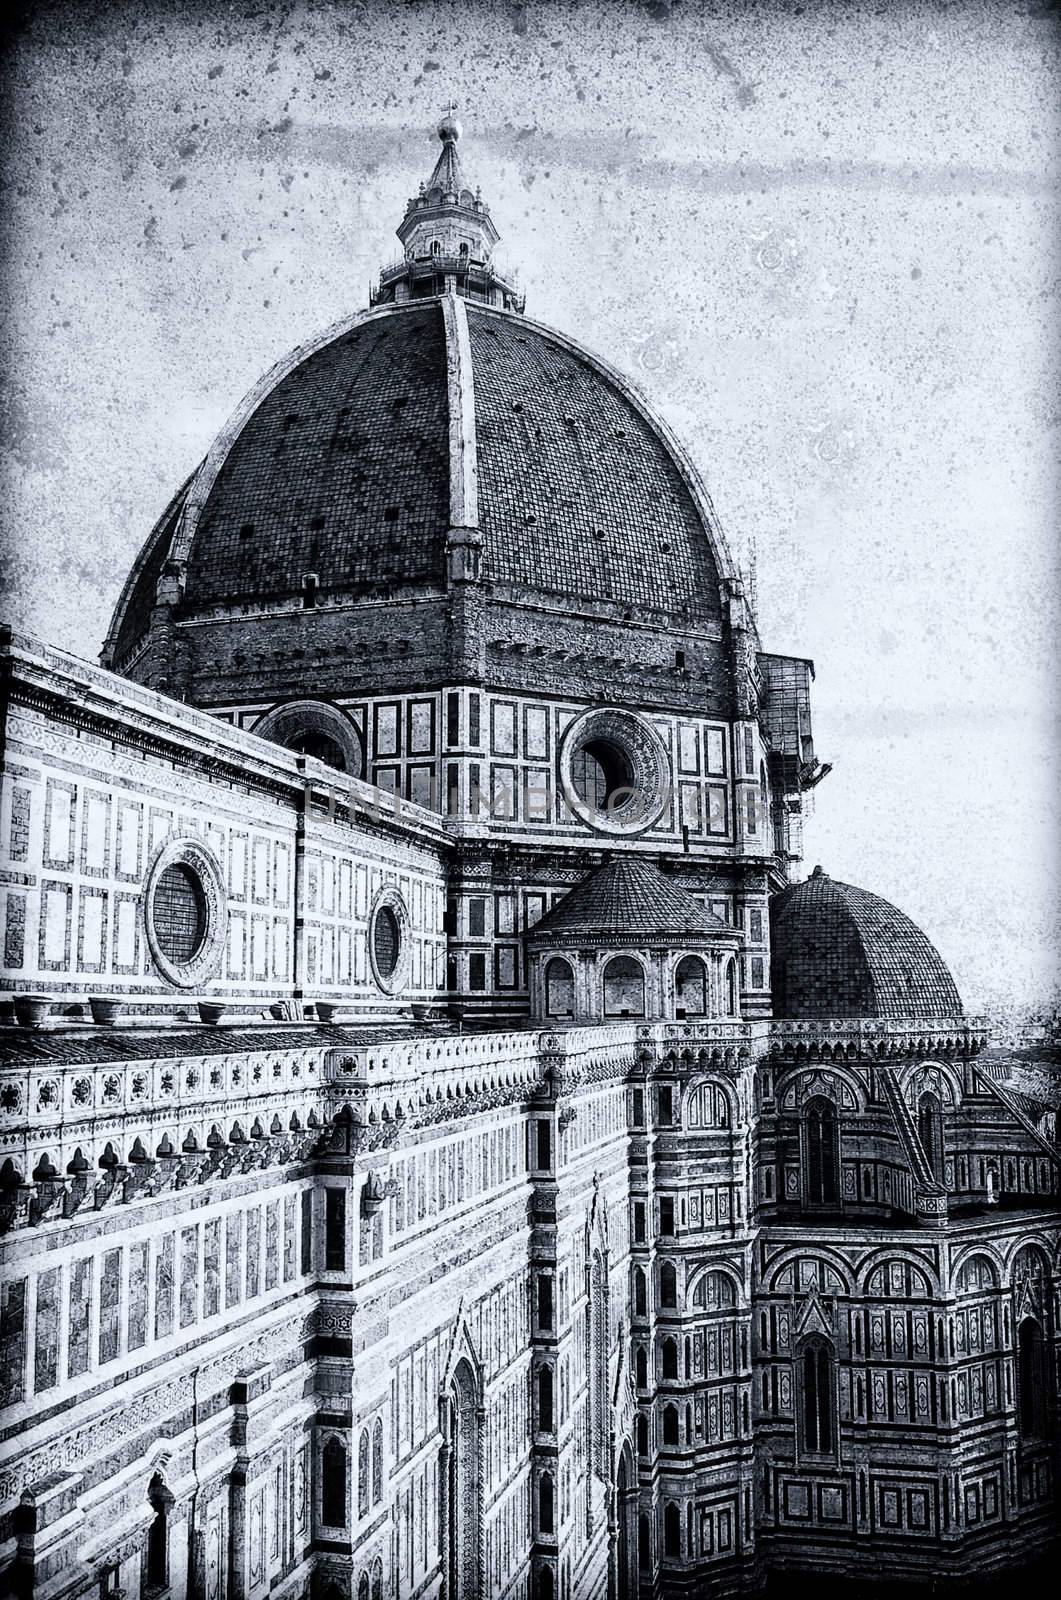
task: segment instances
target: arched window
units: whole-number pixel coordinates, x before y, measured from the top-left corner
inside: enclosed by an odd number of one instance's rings
[[[383,1470],[383,1426],[381,1418],[377,1418],[373,1431],[372,1458],[372,1506],[378,1505],[382,1498]]]
[[[539,1567],[536,1586],[536,1600],[554,1600],[554,1583],[552,1569],[544,1564]]]
[[[431,255],[438,258],[441,254],[441,245],[440,241],[436,239],[431,241]]]
[[[806,1198],[811,1204],[835,1205],[838,1197],[838,1140],[836,1110],[832,1100],[820,1095],[808,1101],[804,1111],[806,1163]]]
[[[649,1518],[646,1513],[640,1513],[638,1519],[638,1565],[643,1572],[651,1569],[651,1543]]]
[[[634,1269],[634,1315],[642,1317],[647,1314],[646,1278],[643,1270],[639,1267]]]
[[[370,1600],[370,1580],[367,1572],[362,1572],[358,1586],[358,1600]]]
[[[587,1365],[590,1438],[590,1468],[603,1480],[609,1472],[608,1445],[610,1430],[608,1387],[607,1285],[603,1259],[599,1250],[594,1250],[590,1263],[587,1314]]]
[[[927,1092],[919,1096],[917,1122],[920,1142],[926,1158],[937,1181],[943,1182],[944,1167],[943,1156],[943,1122],[940,1101],[934,1093]]]
[[[662,1343],[662,1375],[664,1379],[675,1379],[679,1377],[677,1345],[673,1338],[665,1338]]]
[[[737,965],[735,960],[731,959],[727,964],[725,971],[724,987],[726,1014],[730,1016],[737,1016],[739,1007],[739,993],[737,975]]]
[[[639,1456],[647,1456],[649,1452],[649,1429],[647,1416],[642,1413],[637,1416],[637,1448]]]
[[[676,1557],[681,1555],[681,1524],[679,1507],[675,1502],[669,1501],[665,1504],[664,1513],[664,1554],[669,1557]]]
[[[538,1426],[540,1431],[551,1432],[553,1428],[553,1381],[552,1368],[544,1366],[538,1371]]]
[[[1018,1332],[1018,1399],[1020,1432],[1027,1439],[1041,1439],[1047,1435],[1047,1376],[1046,1353],[1041,1325],[1035,1318],[1027,1317],[1020,1324]]]
[[[539,1533],[552,1535],[554,1529],[553,1500],[553,1480],[551,1474],[544,1472],[539,1481]]]
[[[647,1374],[647,1357],[645,1347],[640,1345],[636,1347],[635,1358],[635,1380],[637,1388],[646,1388],[648,1383]]]
[[[620,956],[612,959],[604,969],[603,982],[604,1014],[606,1018],[641,1017],[645,1016],[645,980],[643,968],[632,956]]]
[[[457,1364],[446,1402],[444,1421],[444,1439],[447,1447],[443,1481],[443,1516],[441,1520],[447,1593],[475,1600],[479,1593],[479,1554],[481,1543],[480,1466],[482,1448],[478,1385],[468,1359],[463,1359]]]
[[[668,1405],[664,1407],[662,1418],[662,1435],[664,1445],[678,1446],[679,1442],[679,1415],[677,1407],[673,1405]]]
[[[363,1517],[368,1513],[370,1502],[370,1446],[368,1429],[361,1432],[358,1450],[358,1516]]]
[[[256,736],[266,738],[294,752],[311,756],[352,777],[360,777],[363,770],[363,759],[359,731],[342,710],[325,701],[303,700],[287,703],[273,708],[260,719],[253,730]]]
[[[834,1442],[833,1359],[831,1346],[823,1339],[816,1336],[806,1341],[801,1348],[799,1360],[801,1447],[805,1453],[828,1454],[833,1450]]]
[[[557,1018],[568,1017],[574,1015],[574,979],[571,965],[563,958],[555,957],[548,961],[545,970],[545,1010],[547,1016]]]
[[[378,1557],[372,1570],[371,1600],[382,1600],[383,1594],[383,1575],[382,1562]]]
[[[323,1523],[329,1527],[344,1527],[347,1521],[347,1451],[341,1440],[332,1436],[325,1442],[322,1453],[321,1513]],[[367,1433],[364,1437],[367,1446]]]
[[[156,1474],[149,1485],[148,1498],[154,1510],[154,1517],[148,1529],[145,1568],[145,1591],[149,1594],[156,1590],[165,1590],[169,1581],[168,1548],[168,1514],[174,1498],[160,1475]]]
[[[677,1307],[677,1296],[676,1273],[674,1265],[669,1262],[663,1262],[660,1268],[659,1281],[660,1303],[661,1307],[670,1309]]]
[[[698,957],[690,955],[682,958],[675,971],[675,993],[676,1009],[688,1017],[707,1015],[709,991],[705,963]]]

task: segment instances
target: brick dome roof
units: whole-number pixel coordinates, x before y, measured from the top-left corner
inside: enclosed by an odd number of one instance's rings
[[[360,597],[446,591],[446,535],[453,526],[471,526],[482,543],[482,580],[496,593],[567,595],[701,623],[721,616],[720,577],[731,569],[708,500],[680,449],[625,380],[566,338],[510,312],[438,296],[359,314],[283,360],[253,391],[145,545],[116,610],[108,642],[109,659],[120,669],[133,658],[150,624],[156,586],[167,571],[183,589],[177,617],[214,616],[297,605],[311,573],[320,605],[355,603]]]
[[[951,975],[933,944],[905,914],[879,896],[831,879],[818,866],[809,879],[776,895],[771,905],[772,977],[774,1013],[778,1018],[853,1017],[960,1019],[964,1010]]]

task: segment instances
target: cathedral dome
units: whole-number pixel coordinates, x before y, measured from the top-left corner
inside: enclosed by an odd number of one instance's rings
[[[853,1017],[960,1019],[964,1012],[953,979],[936,948],[906,915],[878,896],[831,879],[818,866],[809,879],[778,894],[771,903],[772,979],[775,1015],[780,1018]]]
[[[720,577],[728,568],[709,504],[681,450],[624,379],[565,337],[501,309],[437,295],[356,315],[279,364],[252,392],[145,545],[116,611],[109,642],[110,659],[120,671],[133,658],[148,626],[158,584],[170,571],[181,595],[178,616],[193,618],[299,606],[330,607],[373,596],[446,591],[447,537],[464,528],[481,548],[481,578],[488,594],[578,595],[583,601],[665,615],[686,623],[717,622],[721,614]]]

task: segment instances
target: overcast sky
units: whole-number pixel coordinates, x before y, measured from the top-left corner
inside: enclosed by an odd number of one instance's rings
[[[7,58],[6,271],[3,497],[9,616],[43,638],[94,660],[127,569],[157,515],[249,387],[288,348],[367,301],[368,282],[400,250],[392,230],[438,152],[434,124],[451,94],[461,107],[465,169],[489,202],[527,293],[528,313],[571,334],[632,375],[684,439],[704,475],[738,561],[755,564],[763,645],[815,659],[817,750],[835,769],[817,791],[805,862],[892,899],[920,923],[946,956],[968,1005],[1048,999],[1056,987],[1059,802],[1056,682],[1059,370],[1058,179],[1059,32],[1052,6],[998,4],[764,7],[646,4],[78,5],[35,6]]]

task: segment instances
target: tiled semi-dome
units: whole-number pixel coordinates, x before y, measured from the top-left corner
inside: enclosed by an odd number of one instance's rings
[[[154,587],[167,569],[181,588],[178,619],[299,605],[309,584],[316,607],[356,602],[360,597],[445,591],[447,534],[455,527],[470,527],[481,545],[482,581],[498,593],[568,595],[710,624],[721,616],[719,534],[705,496],[675,443],[624,380],[571,341],[512,312],[440,295],[417,302],[385,306],[350,319],[284,361],[252,392],[145,546],[117,609],[107,651],[119,670],[133,659],[148,626]]]
[[[817,867],[809,879],[778,894],[771,903],[772,979],[774,1013],[778,1018],[855,1017],[960,1019],[964,1012],[951,974],[929,939],[905,914],[879,896],[834,880]]]

